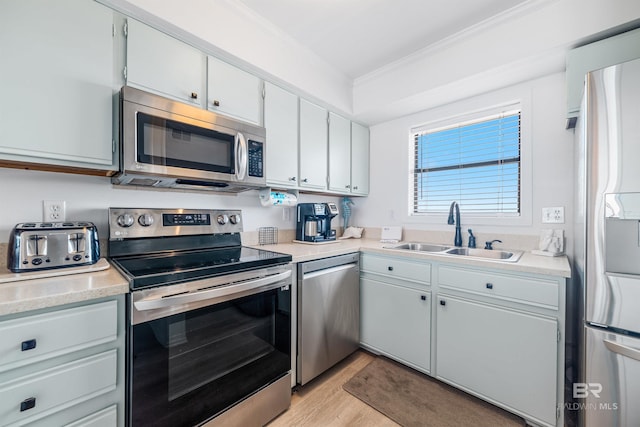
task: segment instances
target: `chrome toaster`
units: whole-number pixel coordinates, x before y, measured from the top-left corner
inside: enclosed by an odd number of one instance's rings
[[[16,225],[13,229],[9,239],[7,262],[7,266],[13,273],[89,265],[97,262],[100,257],[100,252],[98,234],[96,226],[90,222],[70,222],[48,223],[25,222]]]

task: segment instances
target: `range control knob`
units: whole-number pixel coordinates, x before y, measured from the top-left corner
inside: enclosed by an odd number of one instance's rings
[[[154,219],[152,215],[148,214],[143,214],[138,217],[138,223],[142,226],[147,227],[153,224],[154,223]]]
[[[134,218],[132,215],[128,214],[122,214],[117,217],[117,224],[121,227],[130,227],[134,222]]]
[[[241,222],[241,218],[240,215],[236,214],[233,214],[229,216],[230,222],[233,224],[238,224]]]
[[[227,224],[229,220],[229,218],[228,216],[224,214],[221,214],[217,216],[217,220],[218,224],[223,225]]]

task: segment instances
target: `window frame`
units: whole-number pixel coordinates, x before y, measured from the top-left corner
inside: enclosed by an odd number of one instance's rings
[[[532,173],[531,158],[532,154],[531,139],[531,117],[532,111],[530,93],[517,99],[512,99],[490,105],[477,105],[478,108],[461,113],[452,111],[453,107],[445,108],[440,112],[440,117],[418,125],[412,126],[408,129],[408,144],[407,209],[407,219],[409,223],[446,224],[447,213],[413,212],[414,203],[415,135],[426,130],[441,128],[472,121],[508,110],[520,110],[520,214],[508,213],[494,213],[464,212],[464,206],[460,205],[464,220],[467,224],[520,226],[532,224]],[[445,115],[446,111],[450,111],[453,114]]]

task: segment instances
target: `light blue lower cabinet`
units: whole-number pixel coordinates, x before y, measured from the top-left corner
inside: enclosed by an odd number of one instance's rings
[[[431,373],[431,330],[432,294],[430,286],[430,265],[397,257],[388,257],[366,253],[361,255],[361,273],[360,284],[361,306],[361,345],[372,352],[386,356],[422,372]]]
[[[437,319],[437,377],[467,391],[475,393],[488,400],[500,403],[513,410],[550,425],[556,425],[557,379],[557,321],[554,319],[440,294],[438,298]]]
[[[118,412],[117,405],[113,405],[109,407],[71,423],[66,425],[65,427],[112,427],[118,425]]]
[[[6,363],[0,368],[0,426],[72,426],[111,427],[124,425],[124,295],[13,315],[0,318],[0,338]],[[70,347],[60,346],[66,342]]]
[[[564,425],[564,377],[566,280],[561,277],[511,272],[497,268],[490,269],[441,264],[437,266],[437,295],[435,299],[434,358],[434,371],[437,378],[523,417],[528,424],[552,427]]]
[[[460,264],[365,252],[361,256],[361,346],[377,354],[381,354],[434,377],[522,417],[531,425],[553,427],[564,426],[564,381],[566,281],[564,277],[516,272],[498,267],[485,268]]]
[[[361,343],[372,350],[383,354],[426,373],[430,371],[430,339],[431,293],[427,291],[421,291],[361,277]]]

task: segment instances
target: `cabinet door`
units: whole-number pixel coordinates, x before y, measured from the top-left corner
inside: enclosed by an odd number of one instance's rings
[[[135,20],[129,19],[127,25],[127,66],[126,73],[128,85],[202,107],[205,100],[204,92],[205,78],[205,55],[196,49],[174,38]]]
[[[361,343],[400,361],[425,372],[430,372],[430,332],[431,328],[430,315],[431,311],[430,306],[431,302],[430,292],[417,290],[389,284],[366,278],[361,278]]]
[[[370,170],[369,145],[369,128],[353,122],[351,124],[351,193],[361,195],[368,195],[369,191],[369,174]]]
[[[521,412],[551,425],[556,425],[556,404],[557,400],[556,383],[558,373],[557,364],[558,328],[556,319],[510,310],[472,301],[441,295],[438,299],[437,321],[436,368],[437,377]]]
[[[78,0],[62,0],[53,2],[44,0],[3,1],[0,17],[0,50],[3,64],[0,68],[0,126],[2,133],[0,140],[0,155],[2,159],[109,170],[118,169],[114,163],[112,121],[114,82],[113,11],[92,1]]]
[[[267,144],[266,158],[267,184],[279,187],[296,188],[298,181],[298,97],[266,81],[265,86],[265,105],[264,118]]]
[[[208,56],[207,79],[207,108],[212,111],[221,113],[259,125],[262,125],[262,95],[263,87],[262,80],[251,74],[216,58]]]
[[[349,193],[351,186],[351,136],[350,121],[330,111],[329,116],[329,161],[328,165],[329,171],[329,189],[336,192]]]
[[[326,190],[327,168],[327,110],[300,98],[300,139],[299,143],[300,151],[300,161],[299,165],[300,187],[322,190]]]

